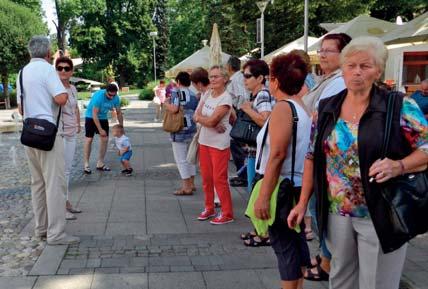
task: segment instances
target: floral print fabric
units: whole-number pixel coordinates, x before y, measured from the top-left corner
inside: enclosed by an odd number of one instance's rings
[[[328,189],[330,205],[329,212],[345,216],[365,218],[369,216],[361,181],[361,176],[359,167],[358,150],[358,125],[339,119],[330,135],[325,142],[323,147],[327,162],[327,177],[329,185]],[[419,149],[428,154],[428,124],[423,114],[413,99],[405,97],[403,100],[400,123],[403,134],[413,149]],[[316,129],[317,119],[316,113],[313,117],[311,136],[311,140],[306,158],[313,159],[313,155],[317,131]]]

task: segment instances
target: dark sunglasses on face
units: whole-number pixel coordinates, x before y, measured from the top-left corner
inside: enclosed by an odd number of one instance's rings
[[[72,70],[71,67],[67,66],[58,66],[57,65],[56,70],[61,72],[62,71],[64,70],[66,72],[70,72]]]
[[[255,75],[252,74],[243,74],[244,78],[249,79]]]

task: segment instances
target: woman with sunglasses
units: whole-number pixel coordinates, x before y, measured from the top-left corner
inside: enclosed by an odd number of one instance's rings
[[[244,111],[259,127],[263,127],[266,121],[269,117],[273,109],[274,103],[274,99],[265,85],[269,72],[269,67],[265,61],[261,60],[249,60],[244,66],[244,83],[247,90],[251,92],[250,101],[245,102],[241,105],[240,109]],[[257,148],[252,146],[247,146],[247,173],[248,191],[250,192],[252,188],[252,183],[256,172],[255,165],[255,160]],[[269,238],[268,236],[259,236],[254,232],[249,232],[249,233],[241,235],[245,245],[255,247],[266,245],[270,245]]]
[[[58,58],[55,63],[55,66],[61,80],[68,93],[68,99],[65,105],[63,106],[61,111],[62,115],[61,119],[62,129],[62,134],[64,142],[65,164],[65,175],[67,184],[66,199],[66,220],[72,220],[76,219],[74,214],[83,212],[77,208],[73,208],[69,198],[69,182],[77,141],[77,134],[80,133],[81,128],[80,121],[80,112],[77,103],[77,91],[75,87],[70,84],[70,79],[73,74],[73,63],[70,58],[63,56]]]

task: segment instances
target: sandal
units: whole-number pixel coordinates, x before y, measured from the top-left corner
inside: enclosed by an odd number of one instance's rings
[[[102,171],[111,171],[111,169],[107,166],[105,165],[100,166],[102,167],[96,167],[97,170]]]
[[[306,242],[307,241],[312,241],[315,237],[313,232],[312,229],[305,229]]]
[[[74,208],[70,207],[72,208],[67,208],[66,210],[71,213],[74,214],[82,213],[82,210],[81,210],[77,208]]]
[[[84,174],[91,174],[92,172],[90,168],[91,167],[84,167],[84,171],[83,169]]]
[[[247,240],[253,237],[257,236],[256,232],[252,231],[250,232],[248,232],[240,235],[240,238],[243,240]]]
[[[329,279],[329,274],[323,270],[319,264],[315,267],[310,269],[307,269],[305,273],[304,279],[312,281],[328,281]],[[314,273],[312,270],[314,269],[318,270]]]
[[[193,191],[192,190],[189,192],[184,190],[184,189],[180,189],[176,191],[173,194],[177,196],[188,196],[193,195]]]
[[[269,237],[264,238],[257,235],[255,236],[248,238],[250,239],[244,240],[244,244],[249,247],[256,247],[267,246],[271,246],[270,239]]]

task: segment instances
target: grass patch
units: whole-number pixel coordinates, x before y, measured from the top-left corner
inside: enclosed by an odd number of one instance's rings
[[[81,91],[83,92],[78,92],[78,99],[81,100],[87,100],[91,98],[92,93],[87,91]],[[120,92],[119,94],[120,96],[135,95],[139,95],[142,89],[131,89],[133,90],[129,90],[129,92]]]

